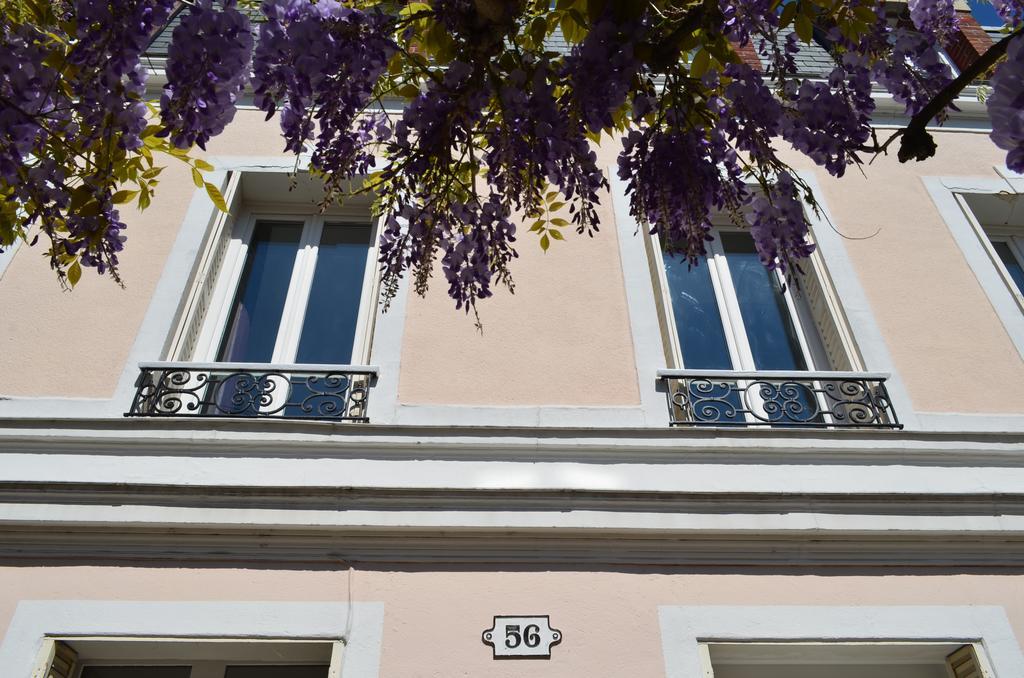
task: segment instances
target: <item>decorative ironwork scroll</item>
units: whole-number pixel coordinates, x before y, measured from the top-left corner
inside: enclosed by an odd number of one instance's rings
[[[366,422],[369,392],[376,370],[346,366],[269,366],[238,364],[153,363],[141,365],[134,398],[130,409],[125,416],[167,417],[275,417],[360,422]]]
[[[658,377],[664,383],[670,412],[670,424],[674,426],[740,426],[839,428],[901,428],[894,410],[882,376],[853,373],[727,373],[704,374],[688,371],[667,371]]]

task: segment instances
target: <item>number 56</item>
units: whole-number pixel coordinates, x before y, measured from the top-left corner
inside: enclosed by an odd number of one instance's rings
[[[506,635],[505,644],[507,648],[513,649],[518,647],[525,642],[526,647],[534,648],[540,645],[539,626],[531,624],[526,626],[521,636],[519,625],[506,625]]]

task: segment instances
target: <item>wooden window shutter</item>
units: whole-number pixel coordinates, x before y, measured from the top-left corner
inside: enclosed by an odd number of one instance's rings
[[[804,299],[809,310],[829,362],[829,368],[842,371],[860,371],[864,369],[837,296],[834,291],[819,252],[814,252],[808,260],[802,264],[803,272],[799,279],[799,287],[794,287],[794,293]]]
[[[946,657],[947,668],[950,678],[990,678],[990,674],[983,666],[973,645],[965,645]]]
[[[62,641],[47,639],[43,648],[43,660],[37,666],[31,678],[74,678],[78,656],[74,649]]]
[[[241,194],[239,187],[241,173],[231,172],[223,195],[229,208],[229,214],[217,213],[213,226],[204,242],[195,277],[189,290],[187,300],[176,335],[175,341],[168,353],[168,360],[192,360],[214,291],[234,229],[235,219],[238,213]]]

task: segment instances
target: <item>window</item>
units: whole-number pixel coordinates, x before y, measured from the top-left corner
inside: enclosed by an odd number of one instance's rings
[[[659,373],[668,399],[671,425],[778,426],[834,427],[839,426],[899,428],[884,386],[885,376],[861,372],[849,329],[841,322],[842,315],[818,254],[812,255],[798,281],[789,284],[778,272],[765,269],[758,256],[753,239],[747,231],[724,227],[716,229],[707,245],[708,259],[695,266],[663,252],[655,236],[648,240],[654,270],[669,368]]]
[[[305,174],[293,179],[283,173],[255,172],[233,175],[225,193],[230,213],[219,215],[208,235],[169,355],[173,362],[143,363],[129,416],[274,416],[367,422],[369,388],[376,372],[369,363],[376,294],[375,222],[370,217],[369,196],[355,196],[323,213],[318,205],[323,188]],[[290,202],[266,202],[274,198],[287,198]]]
[[[806,323],[809,313],[780,275],[762,266],[751,236],[745,232],[720,228],[709,243],[707,261],[691,267],[686,260],[661,252],[666,321],[674,366],[690,370],[748,372],[815,370],[828,364],[814,328]],[[780,384],[754,383],[711,372],[699,375],[689,372],[690,377],[670,387],[675,390],[674,402],[682,411],[672,415],[727,425],[745,425],[751,417],[771,423],[793,418],[812,425],[825,422],[816,404],[814,389],[789,380]],[[747,392],[753,383],[755,391]]]
[[[58,678],[336,678],[341,661],[342,644],[328,641],[277,641],[113,638],[69,638],[54,640],[52,655],[48,660],[48,675]]]
[[[1024,236],[1007,234],[1003,235],[994,235],[989,232],[989,239],[998,260],[1002,267],[1002,271],[1004,275],[1016,290],[1018,296],[1024,297]]]
[[[992,674],[974,646],[955,643],[846,642],[842,643],[808,642],[776,643],[712,643],[704,645],[701,653],[706,675],[715,678],[847,678],[986,678]]]
[[[331,221],[322,217],[292,218],[252,214],[242,234],[244,263],[234,288],[233,300],[226,308],[226,317],[211,329],[210,336],[220,335],[213,359],[219,362],[325,364],[351,364],[355,355],[362,361],[361,305],[371,247],[372,228],[370,224]]]
[[[774,272],[761,265],[750,234],[738,231],[719,231],[709,246],[709,256],[706,264],[690,267],[686,261],[662,254],[666,288],[669,298],[674,354],[679,361],[678,366],[689,369],[802,371],[828,368],[828,362],[803,300]]]
[[[1020,311],[1024,312],[1024,200],[1020,200],[1020,194],[1003,192],[991,194],[957,194],[957,200],[996,270],[1014,299]]]

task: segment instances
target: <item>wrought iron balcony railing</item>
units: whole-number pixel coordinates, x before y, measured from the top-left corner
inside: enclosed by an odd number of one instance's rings
[[[274,365],[251,363],[211,363],[155,362],[141,364],[134,398],[126,417],[273,417],[358,422],[366,422],[370,388],[377,374],[375,366],[327,365]]]
[[[750,372],[715,370],[659,370],[658,377],[665,387],[668,403],[671,426],[688,426],[858,428],[901,428],[885,386],[886,374],[847,372]]]

